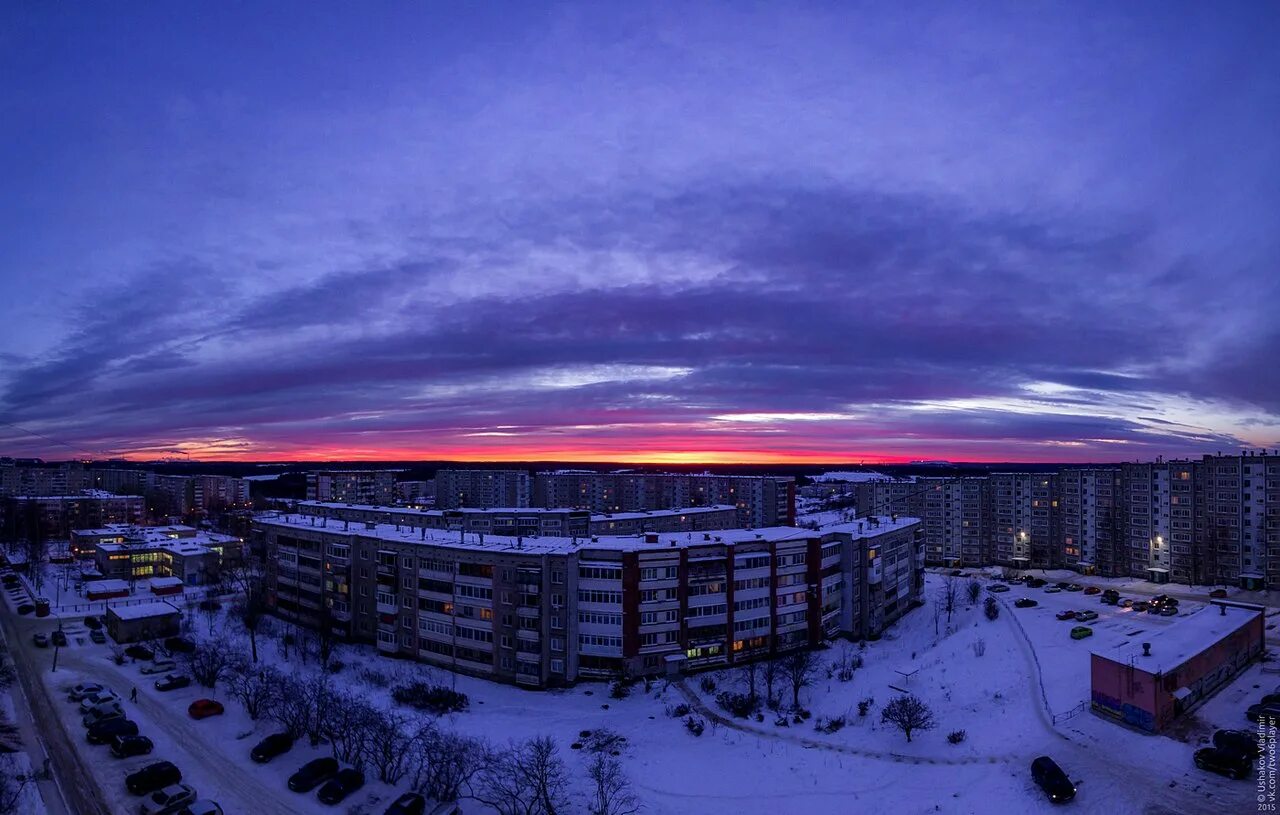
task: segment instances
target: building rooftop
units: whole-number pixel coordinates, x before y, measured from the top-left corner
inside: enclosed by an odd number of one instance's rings
[[[176,606],[164,601],[155,601],[133,605],[108,606],[108,613],[113,614],[121,620],[134,620],[173,614],[182,614]]]
[[[824,526],[820,529],[820,533],[839,533],[848,534],[855,538],[873,537],[921,523],[919,518],[899,516],[895,521],[891,516],[879,516],[875,519],[879,524],[872,523],[872,519],[867,518]]]
[[[468,514],[496,514],[505,513],[534,516],[543,514],[590,513],[586,509],[529,507],[500,508],[415,509],[417,508],[307,500],[298,502],[296,506],[331,509],[350,509],[399,515],[434,517],[441,518],[447,515]],[[724,511],[737,511],[733,505],[725,504],[660,510],[591,514],[591,520],[619,520],[666,517],[676,515],[699,514]]]
[[[1261,609],[1237,605],[1214,603],[1179,619],[1166,629],[1148,634],[1144,633],[1115,647],[1092,649],[1091,654],[1126,665],[1132,664],[1138,669],[1151,674],[1164,673],[1174,670],[1261,614]],[[1143,643],[1150,643],[1150,655],[1144,655]]]
[[[539,554],[562,554],[583,550],[648,551],[666,547],[682,547],[720,543],[744,543],[758,541],[778,542],[810,539],[820,536],[823,532],[793,527],[777,527],[689,532],[651,533],[636,535],[605,535],[576,537],[534,536],[517,537],[436,529],[398,527],[393,524],[350,522],[343,528],[344,521],[310,515],[262,513],[255,517],[256,522],[267,525],[297,529],[312,529],[395,542],[454,547],[485,551]],[[868,530],[864,535],[869,536],[905,526],[901,518],[896,526],[886,520],[878,530]]]

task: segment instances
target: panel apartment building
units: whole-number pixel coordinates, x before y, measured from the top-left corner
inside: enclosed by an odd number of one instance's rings
[[[396,474],[390,471],[358,470],[325,470],[306,472],[306,500],[317,501],[380,505],[391,505],[395,498]]]
[[[565,685],[581,678],[661,674],[677,667],[718,667],[813,645],[829,635],[873,636],[916,604],[923,581],[923,552],[917,519],[872,519],[824,532],[785,527],[584,538],[521,538],[448,532],[378,523],[354,524],[313,515],[259,515],[254,531],[266,544],[270,604],[281,617],[314,627],[328,624],[338,636],[374,643],[381,652],[532,687]]]
[[[68,539],[71,531],[78,528],[104,526],[108,524],[139,524],[145,519],[145,500],[139,496],[120,496],[96,490],[87,490],[75,495],[43,496],[16,496],[0,499],[0,537],[12,540],[25,539]]]
[[[522,508],[530,506],[531,487],[529,472],[522,470],[509,470],[453,469],[449,470],[438,470],[435,475],[435,497],[436,507],[441,509],[468,508]]]
[[[1083,573],[1114,577],[1127,575],[1130,566],[1124,517],[1122,474],[1120,469],[1080,469],[1063,469],[1059,474],[1060,495],[1059,504],[1061,519],[1063,565]]]
[[[566,507],[588,509],[596,514],[675,509],[715,505],[733,505],[739,510],[739,525],[745,528],[795,524],[795,482],[793,477],[700,474],[570,471],[551,471],[534,474],[532,504],[549,508]]]

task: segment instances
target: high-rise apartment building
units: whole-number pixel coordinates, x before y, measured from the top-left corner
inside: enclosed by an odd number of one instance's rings
[[[395,498],[396,474],[390,471],[362,470],[324,470],[307,472],[306,477],[306,500],[378,505],[391,505]]]
[[[533,481],[533,502],[536,506],[585,508],[597,514],[674,509],[715,505],[731,505],[737,507],[741,527],[758,527],[795,524],[795,483],[792,477],[700,474],[570,471],[538,472]]]
[[[530,506],[530,472],[522,470],[454,469],[437,471],[435,477],[435,506],[441,509],[468,508],[520,508]]]
[[[1100,469],[1075,468],[1062,470],[1059,474],[1060,492],[1059,505],[1062,528],[1062,561],[1064,566],[1086,573],[1094,573],[1110,577],[1127,575],[1130,564],[1124,520],[1124,495],[1120,469]]]

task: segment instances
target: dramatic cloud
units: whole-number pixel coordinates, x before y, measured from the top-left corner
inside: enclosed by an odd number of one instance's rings
[[[339,18],[321,15],[277,49],[249,47],[243,31],[268,33],[274,21],[217,16],[197,32],[184,20],[116,20],[139,44],[130,50],[60,8],[27,12],[3,68],[22,81],[9,108],[44,141],[5,123],[5,165],[3,211],[16,225],[0,246],[0,453],[68,455],[51,437],[86,452],[252,458],[359,457],[717,460],[815,459],[1116,460],[1280,444],[1277,232],[1280,149],[1269,131],[1280,108],[1274,19],[1198,19],[1195,6],[1139,21],[1123,14],[1082,23],[1064,6],[1056,28],[1037,14],[899,16],[889,9],[746,14],[729,7],[692,14],[561,12],[508,19],[375,18],[347,40]],[[409,32],[448,40],[423,48]]]

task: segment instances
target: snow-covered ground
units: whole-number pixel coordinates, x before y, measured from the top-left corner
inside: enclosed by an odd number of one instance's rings
[[[647,813],[726,815],[879,809],[893,813],[1049,812],[1053,809],[1029,778],[1028,763],[1039,754],[1052,755],[1081,785],[1074,809],[1083,812],[1241,812],[1252,798],[1252,786],[1196,770],[1190,754],[1215,726],[1238,726],[1263,674],[1256,666],[1189,718],[1173,737],[1138,734],[1079,709],[1089,694],[1088,666],[1090,649],[1179,621],[1101,605],[1097,596],[1016,589],[1001,596],[1002,615],[991,622],[964,598],[949,625],[927,606],[905,616],[881,640],[861,645],[842,642],[819,654],[825,664],[847,652],[864,663],[848,683],[821,672],[801,697],[814,719],[781,728],[770,714],[763,721],[730,719],[700,687],[701,675],[676,683],[637,684],[628,699],[613,699],[604,683],[537,693],[379,656],[368,647],[343,647],[338,656],[346,665],[334,678],[378,705],[392,705],[386,683],[361,679],[371,667],[399,681],[415,678],[454,684],[471,698],[470,710],[442,718],[440,727],[502,743],[545,735],[555,738],[570,773],[577,811],[585,811],[585,756],[570,747],[582,730],[613,729],[629,740],[622,760]],[[89,746],[71,702],[62,711],[63,722],[116,812],[137,802],[123,790],[123,775],[158,758],[172,759],[203,795],[220,800],[227,812],[331,812],[310,795],[289,793],[283,781],[298,765],[326,750],[300,745],[267,766],[248,759],[249,748],[275,725],[251,722],[225,692],[193,688],[159,694],[134,665],[113,665],[108,646],[93,646],[80,623],[67,619],[72,645],[62,650],[58,672],[41,675],[59,693],[84,678],[105,681],[125,696],[136,685],[140,700],[124,705],[157,747],[151,757],[115,760],[104,747]],[[917,695],[932,707],[939,725],[906,741],[900,732],[880,722],[880,708],[897,693],[895,686]],[[394,791],[371,780],[339,810],[380,812]],[[1054,613],[1065,608],[1098,610],[1092,639],[1072,641],[1067,634],[1074,623],[1055,620]],[[186,705],[203,695],[221,699],[228,713],[199,722],[188,719]],[[701,737],[690,734],[671,710],[689,702],[703,708],[708,727]],[[719,690],[742,686],[743,671],[736,669],[710,674]],[[845,715],[848,725],[831,735],[815,731],[816,719]],[[261,641],[263,659],[286,664],[274,638]],[[1014,609],[1011,601],[1025,593],[1040,601],[1036,609]],[[926,593],[932,605],[943,577],[930,573]],[[968,734],[961,744],[948,744],[947,734],[958,729]],[[858,701],[875,699],[867,717],[858,716]],[[466,801],[467,813],[487,811],[474,801]],[[207,620],[196,620],[196,634],[204,634]]]

